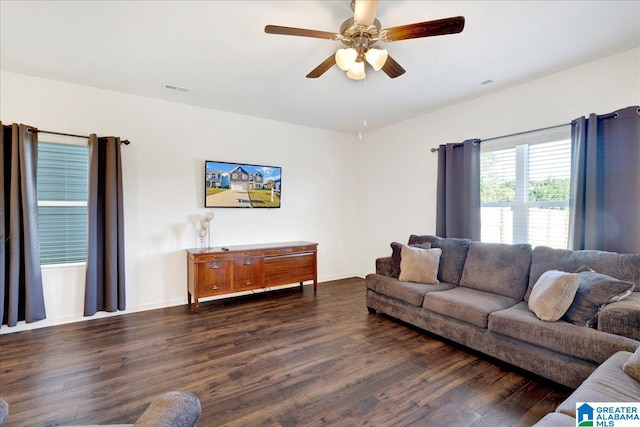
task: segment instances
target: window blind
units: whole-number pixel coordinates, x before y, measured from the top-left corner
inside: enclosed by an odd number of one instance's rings
[[[88,148],[84,146],[69,145],[43,142],[38,143],[38,156],[37,179],[40,247],[41,264],[55,264],[81,262],[86,262],[87,238],[88,159]]]
[[[541,245],[559,248],[566,248],[568,239],[571,160],[571,144],[569,136],[569,126],[553,133],[529,134],[524,138],[515,138],[502,140],[495,144],[483,144],[481,148],[481,235],[482,241],[509,243],[529,243],[535,246]]]

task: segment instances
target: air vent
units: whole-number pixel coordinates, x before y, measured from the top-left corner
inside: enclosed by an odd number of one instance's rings
[[[167,84],[165,83],[161,86],[165,89],[170,90],[187,93],[190,92],[190,89],[185,87],[177,86],[179,85]]]

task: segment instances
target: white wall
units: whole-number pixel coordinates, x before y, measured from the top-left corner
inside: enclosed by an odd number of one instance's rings
[[[356,271],[350,257],[354,237],[356,200],[342,183],[355,181],[357,140],[353,136],[103,90],[11,73],[1,72],[0,77],[0,112],[3,123],[24,123],[48,130],[82,134],[115,135],[133,142],[123,148],[127,298],[127,312],[186,303],[186,248],[198,246],[195,224],[203,212],[203,187],[204,159],[282,166],[282,208],[261,210],[241,209],[214,209],[212,245],[227,245],[302,240],[319,242],[318,273],[320,281],[353,276]],[[45,268],[43,272],[47,320],[12,328],[2,327],[1,333],[82,320],[84,267]]]
[[[602,114],[633,105],[640,105],[640,48],[619,54],[464,102],[366,134],[358,151],[361,167],[359,178],[360,187],[358,234],[358,270],[362,276],[375,270],[374,259],[391,254],[389,243],[393,241],[405,242],[410,234],[435,234],[437,153],[431,153],[430,149],[444,143],[453,143],[472,138],[482,139],[570,122],[577,117],[594,113]]]

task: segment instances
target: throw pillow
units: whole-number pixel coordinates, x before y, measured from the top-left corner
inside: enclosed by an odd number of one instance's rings
[[[439,262],[442,251],[440,248],[428,249],[422,249],[403,245],[401,252],[401,264],[399,280],[430,284],[439,284],[437,277]]]
[[[624,372],[635,379],[635,380],[640,381],[640,346],[632,355],[623,366]]]
[[[573,324],[595,328],[597,324],[598,313],[606,304],[621,300],[630,294],[633,290],[635,286],[633,282],[622,281],[607,275],[596,272],[584,266],[579,268],[577,273],[579,281],[579,286],[573,302],[563,317],[563,319]]]
[[[557,321],[563,316],[573,302],[576,293],[579,285],[578,275],[573,273],[568,273],[555,270],[551,270],[542,274],[533,287],[528,303],[529,309],[540,319],[544,321]]]
[[[397,278],[399,277],[401,260],[401,251],[403,244],[396,242],[392,242],[390,245],[392,250],[391,261],[391,273],[392,277]],[[416,244],[410,244],[409,246],[415,247],[423,249],[431,249],[431,243],[427,242],[426,243]]]

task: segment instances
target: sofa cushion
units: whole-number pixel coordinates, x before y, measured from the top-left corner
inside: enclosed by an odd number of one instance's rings
[[[596,271],[616,278],[623,281],[632,281],[638,288],[640,284],[640,254],[621,254],[612,252],[589,250],[574,251],[562,249],[556,249],[540,246],[533,249],[529,282],[529,288],[525,297],[527,302],[532,288],[538,279],[547,270],[557,270],[569,272],[574,272],[580,267],[585,265]]]
[[[546,321],[557,321],[563,316],[572,303],[577,290],[579,283],[577,274],[562,272],[555,270],[551,270],[544,273],[539,279],[533,288],[528,304],[529,309],[534,312],[539,319]]]
[[[409,238],[408,244],[430,243],[432,248],[441,248],[442,252],[438,274],[438,280],[459,286],[468,250],[472,242],[470,239],[462,238],[443,238],[438,236],[428,235],[418,236],[412,234]]]
[[[623,300],[605,305],[600,312],[598,316],[597,329],[601,331],[624,336],[640,341],[640,292],[633,292]],[[636,291],[640,290],[636,286]]]
[[[474,242],[470,247],[464,267],[463,274],[460,282],[460,286],[493,293],[521,300],[526,292],[528,283],[531,258],[531,244],[516,244],[488,243]]]
[[[625,374],[622,367],[632,354],[629,352],[618,352],[614,354],[598,367],[594,371],[566,400],[559,405],[556,411],[569,415],[575,415],[576,407],[576,402],[637,402],[640,395],[640,382]]]
[[[603,306],[608,303],[621,300],[632,292],[635,283],[629,282],[621,281],[609,276],[592,271],[581,271],[577,273],[579,281],[579,286],[573,302],[562,318],[574,324],[582,326],[595,327],[597,324],[598,313]]]
[[[623,350],[628,351],[633,351],[639,346],[637,341],[624,337],[600,332],[590,328],[580,328],[566,321],[546,322],[539,319],[528,309],[527,302],[522,301],[516,305],[505,310],[493,312],[489,317],[488,328],[491,332],[496,333],[567,355],[596,363],[601,363],[614,352]]]
[[[640,346],[625,363],[623,366],[623,369],[625,373],[633,378],[638,381],[640,381]],[[640,399],[640,396],[637,397]]]
[[[392,250],[391,259],[391,277],[398,278],[400,273],[401,253],[402,248],[402,244],[398,242],[392,242],[390,245]],[[430,249],[432,245],[428,242],[420,244],[410,245],[410,246],[419,248],[424,249]]]
[[[481,328],[486,328],[488,320],[489,314],[495,311],[504,309],[518,303],[516,299],[490,293],[462,287],[458,287],[445,291],[426,294],[424,300],[423,307],[428,310],[470,323]]]
[[[376,274],[368,274],[365,281],[367,288],[380,294],[397,299],[418,307],[422,306],[424,295],[430,292],[448,290],[453,288],[454,286],[450,284],[442,283],[436,285],[432,285],[410,282],[402,282],[397,279],[382,275]]]

